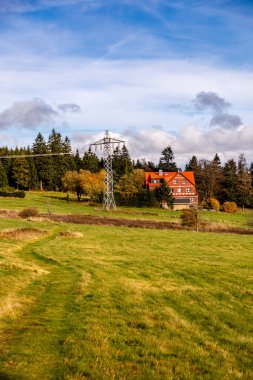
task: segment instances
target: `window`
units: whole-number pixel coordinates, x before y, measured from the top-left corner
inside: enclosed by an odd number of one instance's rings
[[[189,192],[187,193],[191,192],[191,188],[186,188],[186,192]]]
[[[155,180],[157,179],[153,179],[152,178],[151,183],[159,183],[161,181],[159,179]]]
[[[190,198],[190,202],[193,202],[194,200],[194,198]]]
[[[182,184],[186,184],[186,180],[184,178],[182,181]]]
[[[177,191],[177,192],[181,193],[182,192],[182,188],[178,188]]]
[[[176,178],[174,181],[173,179],[173,184],[177,184],[178,182],[178,180]]]

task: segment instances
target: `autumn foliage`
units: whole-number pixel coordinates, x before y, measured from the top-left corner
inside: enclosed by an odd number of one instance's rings
[[[210,202],[211,208],[215,210],[215,211],[219,211],[220,209],[220,203],[217,199],[213,198],[210,198]]]
[[[62,179],[63,185],[65,190],[75,192],[77,196],[79,202],[82,194],[89,196],[91,200],[96,200],[103,191],[105,185],[104,180],[105,176],[105,172],[106,171],[102,170],[98,173],[91,173],[90,171],[81,169],[79,172],[75,171],[67,171]]]
[[[235,213],[237,210],[237,206],[236,202],[226,202],[223,204],[223,208],[224,212],[229,213]]]

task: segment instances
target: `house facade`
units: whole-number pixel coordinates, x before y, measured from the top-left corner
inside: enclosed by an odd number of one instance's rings
[[[166,180],[167,184],[172,191],[174,199],[174,209],[177,210],[193,208],[197,208],[198,204],[198,194],[196,188],[195,179],[193,171],[189,171],[185,172],[181,171],[175,172],[164,172],[160,169],[159,172],[146,172],[145,175],[146,185],[149,190],[154,190],[155,188],[160,186],[160,182],[162,178]]]

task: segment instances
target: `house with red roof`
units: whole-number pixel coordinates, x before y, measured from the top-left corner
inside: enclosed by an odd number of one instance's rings
[[[198,206],[198,194],[196,188],[194,173],[193,171],[189,171],[185,172],[181,171],[175,172],[165,172],[159,169],[159,172],[146,172],[145,177],[146,185],[149,190],[154,190],[155,188],[160,186],[160,182],[162,178],[166,181],[168,186],[172,191],[174,199],[174,209],[177,210],[195,208]]]

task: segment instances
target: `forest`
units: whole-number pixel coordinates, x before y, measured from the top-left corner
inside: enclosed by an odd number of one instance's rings
[[[237,159],[232,158],[222,164],[218,154],[214,153],[213,160],[199,159],[193,154],[184,168],[178,168],[172,148],[168,146],[163,149],[157,164],[143,159],[132,160],[126,146],[116,148],[113,153],[113,163],[115,195],[117,201],[126,205],[146,206],[149,204],[153,206],[157,201],[145,187],[143,172],[161,170],[165,171],[175,171],[179,170],[194,171],[200,203],[205,207],[212,197],[222,203],[227,201],[234,202],[241,207],[253,207],[253,162],[249,166],[245,156],[242,152]],[[66,191],[66,173],[99,173],[103,168],[103,158],[99,158],[90,148],[82,156],[77,149],[73,155],[70,139],[63,136],[53,128],[47,140],[39,132],[31,147],[11,149],[7,147],[0,147],[0,189]],[[15,158],[3,158],[7,156],[20,156]],[[27,157],[28,155],[42,155],[43,156]],[[50,153],[55,154],[62,153],[62,155],[46,155]]]

